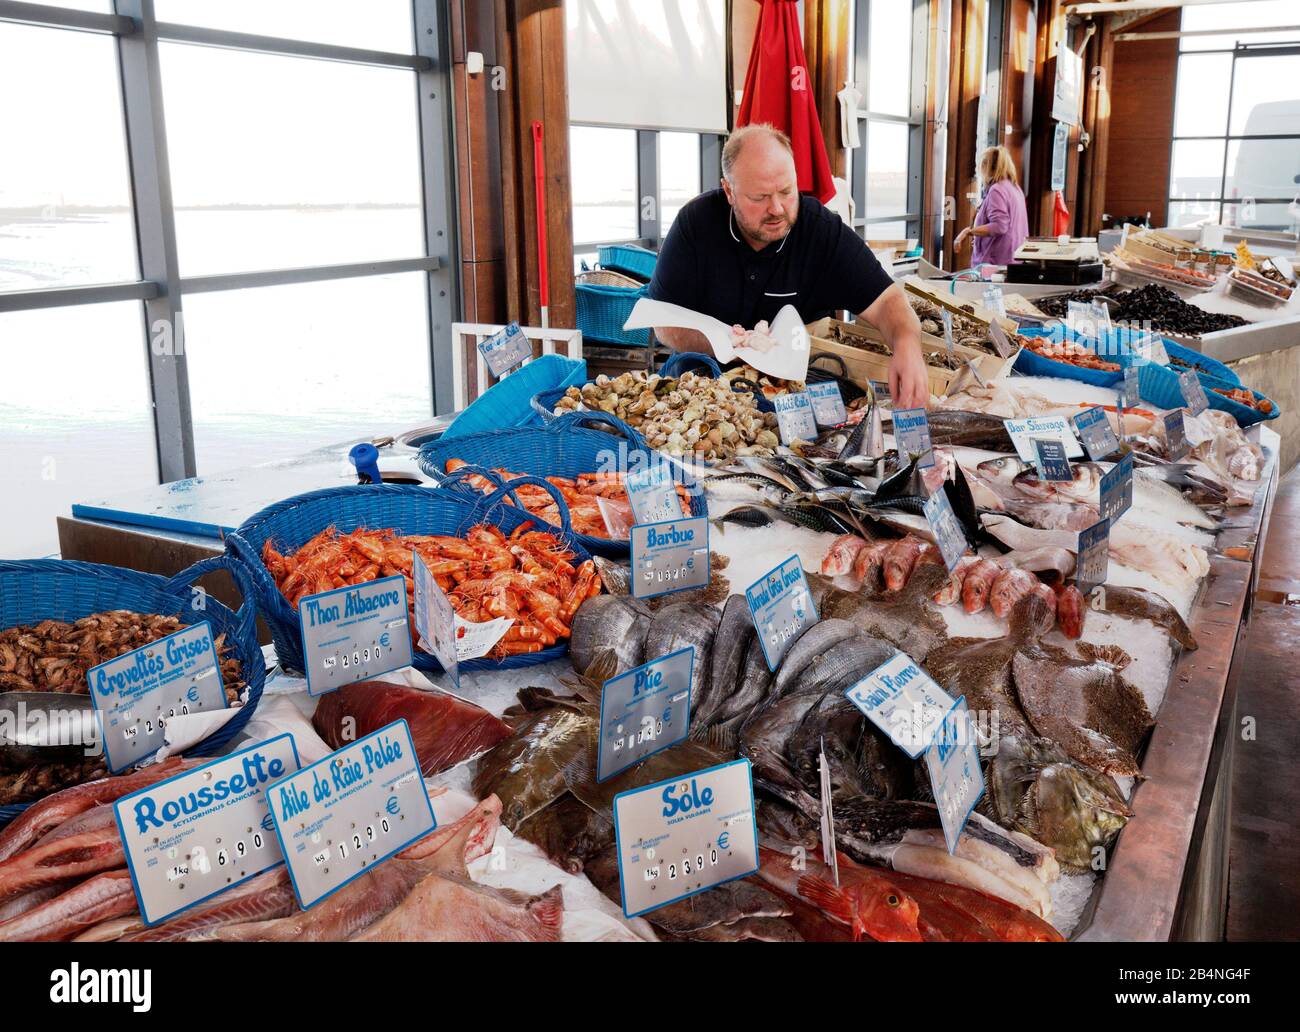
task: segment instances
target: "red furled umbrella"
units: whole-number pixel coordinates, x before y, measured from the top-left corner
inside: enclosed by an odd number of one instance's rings
[[[768,123],[785,132],[792,142],[800,192],[811,193],[823,202],[830,200],[836,192],[815,105],[801,37],[796,0],[759,0],[763,4],[746,76],[737,124]]]

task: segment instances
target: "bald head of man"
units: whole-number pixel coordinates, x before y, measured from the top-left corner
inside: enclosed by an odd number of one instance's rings
[[[729,136],[722,153],[722,187],[741,235],[753,248],[758,249],[785,238],[793,227],[798,215],[800,201],[795,164],[789,138],[770,125],[753,124],[738,129]]]

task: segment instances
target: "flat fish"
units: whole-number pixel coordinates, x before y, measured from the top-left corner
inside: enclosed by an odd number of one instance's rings
[[[739,732],[738,754],[750,761],[755,785],[796,807],[808,792],[799,773],[794,770],[786,756],[786,744],[809,711],[818,704],[820,698],[816,694],[795,692],[775,699],[744,722]]]
[[[102,872],[19,916],[0,924],[0,942],[27,941],[65,941],[102,922],[120,917],[137,909],[130,873],[123,869]]]
[[[318,703],[313,719],[313,728],[332,749],[338,749],[399,719],[407,720],[422,773],[427,777],[449,769],[493,747],[511,736],[511,728],[497,717],[476,704],[438,689],[418,689],[407,685],[374,680],[351,684],[323,696]]]
[[[1088,604],[1111,614],[1148,621],[1166,630],[1177,643],[1187,650],[1196,650],[1197,642],[1178,610],[1159,594],[1145,589],[1130,587],[1122,587],[1108,584],[1089,595]]]
[[[947,640],[946,623],[932,599],[947,580],[947,570],[941,565],[926,565],[916,570],[905,586],[897,591],[870,595],[839,591],[814,575],[809,575],[810,584],[822,581],[814,589],[814,598],[820,588],[822,596],[816,601],[822,619],[835,618],[847,620],[871,637],[885,639],[920,663],[932,648]]]
[[[537,845],[551,860],[568,873],[580,874],[590,858],[614,842],[614,829],[610,814],[593,810],[576,798],[567,793],[520,824],[516,832],[518,836]]]
[[[617,673],[624,672],[644,663],[644,642],[653,614],[644,604],[628,595],[611,595],[590,598],[578,608],[573,620],[570,639],[571,660],[576,670],[586,670],[601,651],[612,650],[617,660]]]
[[[785,752],[788,765],[797,774],[807,793],[820,795],[819,756],[824,752],[828,764],[832,799],[868,797],[878,799],[910,798],[913,789],[912,762],[848,700],[841,689],[833,688],[822,694],[815,705],[808,710],[786,743]]]
[[[716,608],[688,603],[674,603],[666,606],[653,615],[645,639],[644,662],[651,662],[687,647],[695,649],[690,689],[692,699],[707,697],[709,691],[713,642],[722,616]]]
[[[735,691],[746,652],[755,633],[747,602],[743,595],[730,595],[723,607],[711,651],[709,676],[701,695],[691,698],[691,727],[707,727],[724,707]]]
[[[596,780],[596,755],[594,738],[589,749],[565,770],[565,779],[569,792],[590,808],[604,814],[612,814],[613,798],[621,792],[677,777],[714,766],[733,757],[707,742],[688,739],[647,757],[636,765],[602,782]]]
[[[1120,776],[1140,776],[1140,769],[1134,753],[1155,723],[1140,692],[1120,676],[1117,666],[1101,658],[1100,651],[1081,642],[1075,646],[1092,658],[1078,658],[1054,646],[1032,643],[1013,658],[1013,675],[1019,701],[1036,734],[1058,743],[1074,760],[1103,773]],[[1113,652],[1108,657],[1120,661]]]
[[[350,937],[355,942],[554,942],[561,940],[563,916],[563,891],[558,884],[536,896],[526,897],[521,894],[474,884],[468,880],[431,875],[420,881],[398,905],[363,931]]]

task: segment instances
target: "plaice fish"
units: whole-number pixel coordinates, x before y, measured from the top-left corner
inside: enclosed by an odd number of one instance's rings
[[[1197,642],[1179,612],[1165,599],[1157,593],[1140,588],[1119,586],[1108,584],[1089,595],[1088,605],[1111,614],[1148,621],[1168,631],[1172,638],[1185,649],[1193,650],[1197,649]]]
[[[59,791],[30,806],[0,833],[0,862],[34,843],[52,829],[70,818],[95,806],[110,803],[122,796],[172,776],[195,765],[198,761],[185,761],[174,756],[165,761],[145,767],[126,775],[99,779]]]
[[[427,777],[451,768],[489,749],[511,735],[509,726],[480,706],[447,692],[432,688],[424,690],[401,684],[374,680],[354,683],[322,696],[313,717],[313,726],[324,741],[334,750],[400,719],[407,721],[422,773]]]
[[[986,772],[990,810],[1001,825],[1030,835],[1054,849],[1060,863],[1073,870],[1090,870],[1099,850],[1107,850],[1132,814],[1111,778],[1074,762],[1057,744],[1031,736],[1005,735]]]
[[[104,921],[119,917],[135,909],[136,903],[129,871],[118,869],[99,873],[19,916],[0,924],[0,942],[27,941],[65,941]]]
[[[398,905],[351,940],[357,942],[553,942],[561,940],[564,907],[561,887],[556,885],[536,896],[528,897],[522,894],[475,884],[467,879],[430,875],[419,882]]]
[[[1141,773],[1134,753],[1155,723],[1140,692],[1119,675],[1129,658],[1115,648],[1103,649],[1081,641],[1075,645],[1084,658],[1073,656],[1061,649],[1033,641],[1013,658],[1013,675],[1019,702],[1037,735],[1057,742],[1073,760],[1099,771],[1116,776],[1137,776]]]
[[[581,873],[590,858],[614,842],[614,827],[609,814],[593,810],[567,793],[520,824],[516,833],[520,837],[537,845],[554,863],[571,874]]]

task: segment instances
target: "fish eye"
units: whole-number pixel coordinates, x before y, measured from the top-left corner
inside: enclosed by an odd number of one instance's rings
[[[886,897],[887,904],[891,907],[898,907],[901,902],[900,898],[895,894],[891,894]]]

